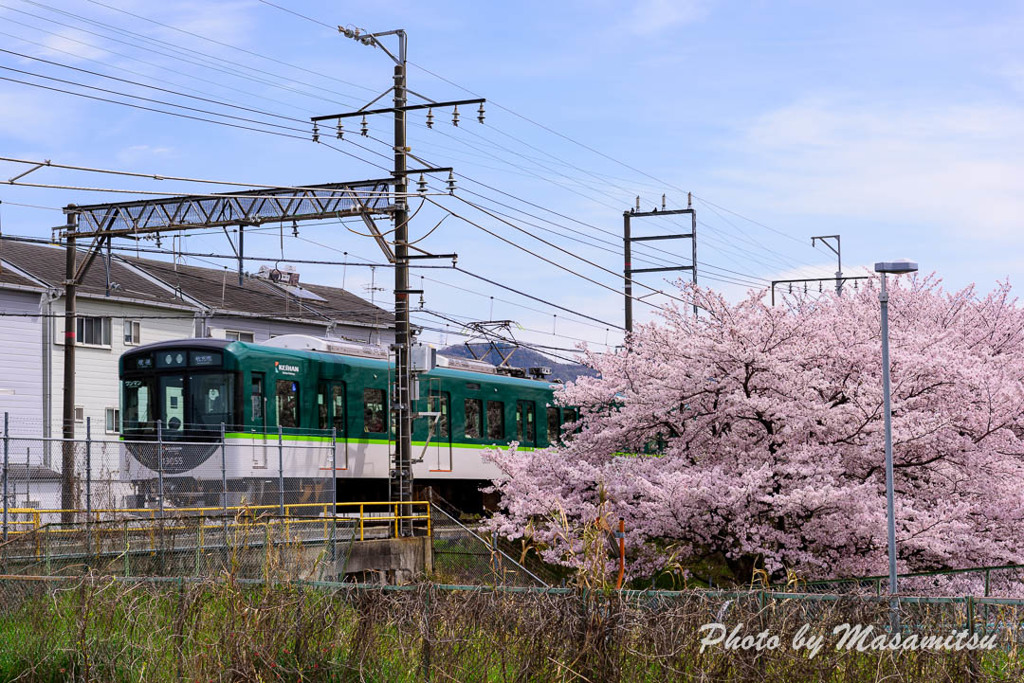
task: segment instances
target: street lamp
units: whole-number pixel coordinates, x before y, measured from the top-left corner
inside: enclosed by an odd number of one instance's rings
[[[896,275],[917,272],[918,266],[917,262],[901,259],[895,261],[877,262],[874,266],[874,271],[881,274],[881,289],[879,295],[881,314],[884,420],[886,484],[889,569],[889,588],[891,596],[897,594],[897,579],[894,508],[892,439],[891,426],[889,342],[888,325],[888,293],[886,287],[886,274]]]

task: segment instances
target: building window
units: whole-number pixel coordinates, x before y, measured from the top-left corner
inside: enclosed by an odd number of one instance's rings
[[[370,389],[368,388],[363,391],[364,397],[364,431],[374,433],[384,433],[386,428],[385,413],[385,408],[386,398],[385,391],[381,389]]]
[[[487,401],[487,431],[489,439],[498,440],[503,440],[505,436],[504,403],[499,401]]]
[[[105,429],[106,433],[120,433],[120,416],[119,409],[115,408],[111,408],[107,407],[105,411]]]
[[[141,325],[140,321],[124,320],[123,323],[124,345],[137,345],[141,344]]]
[[[465,437],[476,439],[482,438],[482,401],[479,399],[471,399],[465,399],[464,405],[465,415]]]
[[[225,330],[225,339],[238,341],[252,343],[254,342],[254,333],[250,331]]]
[[[82,423],[85,421],[84,410],[84,406],[75,406],[74,411],[74,418],[76,423]]]
[[[110,346],[111,340],[111,319],[104,317],[94,317],[80,316],[76,318],[76,343],[83,345]]]

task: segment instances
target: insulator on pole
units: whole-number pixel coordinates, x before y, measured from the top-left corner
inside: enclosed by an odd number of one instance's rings
[[[661,208],[663,211],[666,210],[666,194],[663,193],[661,200]]]
[[[317,144],[320,140],[318,124],[314,121],[312,132],[312,141]]]
[[[457,105],[453,106],[452,118],[452,122],[453,126],[458,127],[459,125],[460,116]]]
[[[365,115],[363,115],[361,123],[361,135],[365,137],[368,136],[368,125],[367,120]]]
[[[485,112],[483,103],[480,104],[477,115],[478,122],[483,125],[485,118]]]
[[[434,122],[434,116],[432,112],[432,108],[428,108],[426,119],[426,125],[428,129],[432,129]]]
[[[640,210],[640,199],[639,194],[636,198],[636,204],[635,208],[638,213]]]
[[[447,180],[447,188],[450,195],[453,195],[456,187],[454,176],[452,171],[450,171],[449,176]]]
[[[298,225],[297,221],[293,221],[293,236],[298,238],[299,234]]]
[[[417,182],[417,188],[418,194],[422,195],[426,193],[427,189],[427,183],[423,174],[420,174],[419,178]]]
[[[336,138],[340,140],[345,139],[343,138],[344,132],[343,125],[340,118],[337,123],[336,132]]]

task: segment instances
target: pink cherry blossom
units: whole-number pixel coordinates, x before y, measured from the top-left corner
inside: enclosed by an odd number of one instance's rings
[[[497,531],[515,539],[528,531],[551,559],[565,561],[574,539],[553,521],[562,513],[579,529],[599,515],[625,519],[630,577],[642,576],[677,563],[687,567],[725,565],[739,581],[749,581],[753,567],[764,567],[776,578],[790,568],[805,579],[887,573],[879,301],[876,281],[840,296],[798,297],[772,308],[759,292],[734,305],[709,290],[682,288],[703,310],[696,319],[688,306],[666,309],[658,321],[637,327],[626,349],[607,354],[586,353],[586,361],[601,373],[566,386],[556,398],[581,410],[578,431],[561,447],[532,452],[510,449],[489,454],[507,476],[496,484],[503,508],[490,522]],[[971,288],[948,294],[933,277],[890,278],[890,334],[898,564],[900,572],[1024,562],[1024,542],[1019,541],[1024,502],[1024,315],[1006,284],[981,297]]]

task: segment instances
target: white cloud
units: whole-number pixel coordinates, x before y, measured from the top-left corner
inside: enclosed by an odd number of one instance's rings
[[[144,144],[140,144],[127,147],[119,150],[116,156],[118,162],[123,166],[131,166],[144,161],[149,161],[159,159],[166,159],[176,157],[174,148],[161,146],[152,146]]]
[[[177,3],[159,20],[181,30],[162,29],[163,39],[180,44],[184,40],[198,40],[183,35],[181,31],[192,33],[224,43],[239,46],[248,44],[253,35],[254,23],[252,13],[253,3],[248,1],[236,2],[204,2]],[[207,52],[217,49],[205,40],[195,43],[202,51]]]
[[[68,61],[68,57],[84,61],[104,58],[108,55],[108,51],[95,44],[101,39],[76,29],[65,29],[51,35],[46,36],[42,42],[44,47],[43,54],[60,57],[60,61]]]
[[[628,21],[627,26],[631,33],[638,35],[653,35],[679,26],[697,21],[705,17],[707,13],[707,2],[700,0],[641,0],[632,4],[634,8]]]
[[[883,105],[850,105],[837,99],[814,99],[798,102],[758,117],[740,136],[740,163],[722,174],[749,187],[751,192],[765,193],[763,202],[791,212],[893,220],[962,232],[968,229],[973,237],[1004,239],[1016,233],[1024,218],[1024,108],[997,104],[909,106]],[[865,95],[858,102],[871,100]]]

